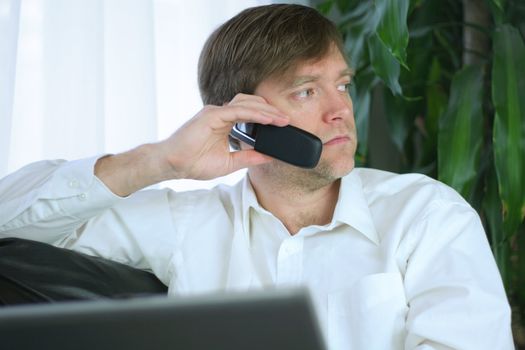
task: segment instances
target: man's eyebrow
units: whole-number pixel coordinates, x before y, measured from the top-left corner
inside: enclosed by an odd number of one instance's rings
[[[320,77],[316,75],[306,75],[302,76],[299,76],[294,78],[289,85],[289,88],[293,88],[310,82],[314,82],[318,80],[319,80]],[[352,79],[354,75],[354,73],[353,69],[349,68],[344,68],[346,69],[341,70],[338,77],[339,78],[343,77],[348,76]]]
[[[290,85],[290,87],[296,87],[310,82],[314,82],[318,80],[319,78],[319,76],[313,75],[304,75],[306,76],[302,76],[296,77],[294,78]]]
[[[344,68],[340,73],[340,77],[348,76],[352,79],[354,77],[355,73],[353,69],[351,68]]]

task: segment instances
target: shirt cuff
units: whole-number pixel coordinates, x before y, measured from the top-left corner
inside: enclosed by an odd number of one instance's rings
[[[97,160],[103,156],[98,156],[72,161],[61,164],[44,187],[38,198],[47,199],[58,200],[60,207],[65,214],[80,218],[88,218],[100,211],[109,208],[123,199],[109,190],[102,181],[94,175],[94,167]]]

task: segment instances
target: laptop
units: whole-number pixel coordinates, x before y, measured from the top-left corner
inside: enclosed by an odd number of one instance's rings
[[[51,349],[55,350],[70,349],[152,350],[161,349],[216,350],[324,350],[325,347],[308,292],[303,289],[276,289],[256,292],[230,293],[193,297],[146,297],[122,300],[89,301],[17,306],[0,308],[0,343],[2,349]]]

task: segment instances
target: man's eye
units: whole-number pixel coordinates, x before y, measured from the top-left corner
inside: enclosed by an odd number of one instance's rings
[[[296,97],[301,98],[307,98],[313,95],[314,94],[314,90],[312,89],[304,89],[306,90],[302,90],[296,93]]]
[[[337,89],[342,92],[348,92],[350,88],[351,84],[352,83],[347,83],[345,84],[341,84],[337,86]]]

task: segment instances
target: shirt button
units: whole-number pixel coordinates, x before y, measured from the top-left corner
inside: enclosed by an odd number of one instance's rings
[[[87,195],[86,193],[82,193],[78,195],[79,200],[84,201],[87,199]]]
[[[76,188],[80,185],[79,184],[77,180],[71,180],[69,183],[69,187],[72,188]]]

